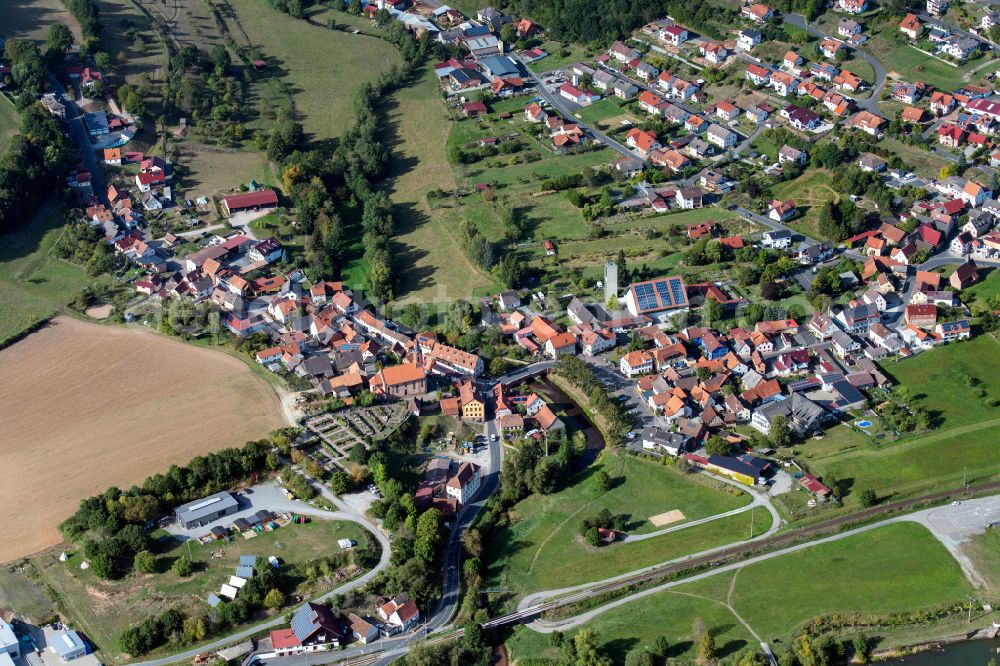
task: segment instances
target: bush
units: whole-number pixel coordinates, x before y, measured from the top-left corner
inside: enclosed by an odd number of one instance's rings
[[[171,568],[174,574],[180,577],[188,577],[193,573],[194,567],[191,559],[187,556],[182,555],[174,561]]]
[[[140,573],[156,573],[156,559],[149,550],[143,550],[136,553],[133,563],[133,568]]]

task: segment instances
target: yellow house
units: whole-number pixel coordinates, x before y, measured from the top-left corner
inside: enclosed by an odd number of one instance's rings
[[[478,396],[473,382],[467,381],[461,384],[459,388],[459,398],[461,406],[461,415],[463,420],[471,421],[481,423],[485,421],[485,402]]]

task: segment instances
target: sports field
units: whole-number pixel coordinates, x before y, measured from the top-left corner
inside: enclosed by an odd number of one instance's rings
[[[712,632],[724,657],[745,649],[756,649],[756,640],[729,609],[733,609],[763,641],[768,641],[779,652],[806,622],[826,615],[856,613],[871,614],[912,611],[963,602],[971,588],[951,554],[922,526],[911,523],[898,523],[747,566],[734,573],[721,574],[646,597],[597,616],[584,626],[598,632],[613,655],[621,659],[620,648],[649,647],[658,636],[666,637],[678,659],[692,658],[696,651],[691,630],[695,617],[700,617],[708,631]],[[521,628],[508,644],[514,658],[549,654],[547,636]]]
[[[615,514],[628,513],[629,533],[647,533],[657,530],[648,518],[673,510],[681,510],[688,521],[722,513],[748,504],[748,495],[735,496],[704,477],[685,475],[673,469],[619,452],[607,452],[581,475],[575,484],[551,496],[532,495],[512,508],[513,524],[493,540],[487,556],[494,581],[519,593],[551,589],[596,580],[723,543],[749,536],[750,514],[739,515],[642,541],[616,544],[599,548],[588,545],[579,533],[582,522],[605,508]],[[600,470],[606,471],[616,483],[606,494],[599,489],[595,475]],[[760,511],[758,529],[766,529],[769,519]]]
[[[74,511],[81,498],[102,492],[111,484],[126,487],[176,463],[185,463],[194,456],[256,439],[286,424],[278,395],[238,358],[139,330],[93,324],[60,316],[45,328],[0,351],[0,398],[5,406],[4,435],[0,442],[0,453],[5,469],[15,469],[0,489],[0,500],[7,509],[0,518],[0,531],[6,535],[0,544],[0,562],[36,552],[61,541],[56,526]]]

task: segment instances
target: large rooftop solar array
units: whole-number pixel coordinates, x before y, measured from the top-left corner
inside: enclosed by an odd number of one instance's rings
[[[640,312],[654,311],[687,306],[686,288],[681,277],[675,275],[674,277],[662,278],[640,283],[636,283],[631,286],[635,294],[637,307]]]

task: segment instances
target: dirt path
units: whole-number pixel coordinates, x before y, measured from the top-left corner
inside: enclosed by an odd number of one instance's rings
[[[5,417],[0,434],[0,468],[6,472],[0,491],[0,504],[7,509],[0,514],[0,562],[27,555],[60,542],[57,525],[72,513],[81,499],[104,491],[110,485],[128,486],[200,454],[245,443],[286,424],[280,397],[239,359],[140,330],[95,324],[60,316],[48,326],[0,352],[0,399]]]

